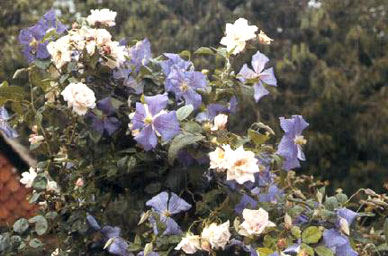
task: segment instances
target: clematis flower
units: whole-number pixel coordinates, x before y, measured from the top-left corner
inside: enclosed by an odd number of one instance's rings
[[[267,193],[261,193],[259,196],[259,201],[262,202],[266,202],[277,203],[278,200],[282,195],[283,197],[284,191],[280,189],[274,184],[273,184],[269,186],[268,191]]]
[[[44,16],[35,25],[20,31],[18,39],[20,44],[23,46],[23,53],[27,61],[30,62],[34,61],[36,59],[45,59],[50,56],[47,50],[48,40],[44,42],[42,41],[47,31],[54,28],[57,34],[61,34],[67,29],[64,25],[56,19],[55,10],[51,10],[44,14]]]
[[[203,122],[207,121],[212,122],[217,115],[222,113],[224,114],[235,113],[237,109],[237,100],[235,96],[234,95],[226,105],[225,105],[217,103],[212,103],[207,106],[207,110],[204,112],[199,113],[196,117],[197,122]]]
[[[189,70],[192,71],[194,68],[193,64],[191,61],[187,61],[181,58],[178,54],[169,53],[165,53],[163,54],[167,59],[168,60],[160,61],[160,63],[159,63],[165,76],[168,77],[173,67],[174,68],[185,71]]]
[[[295,168],[300,167],[299,160],[303,161],[305,160],[305,156],[302,150],[302,146],[307,143],[306,139],[301,135],[303,130],[307,128],[308,124],[301,115],[293,115],[291,119],[285,119],[284,117],[280,117],[280,124],[285,133],[279,144],[278,148],[277,153],[284,158],[283,169],[288,170]]]
[[[269,94],[269,91],[264,87],[263,83],[273,86],[277,86],[277,81],[272,67],[265,70],[265,65],[269,60],[266,56],[258,51],[252,58],[251,64],[253,69],[250,69],[245,63],[239,73],[238,78],[241,82],[245,83],[249,80],[254,82],[254,98],[257,103],[262,97],[263,97]]]
[[[252,26],[248,25],[248,21],[243,18],[239,18],[234,24],[228,23],[226,25],[225,37],[222,38],[220,44],[225,45],[228,52],[233,50],[232,54],[237,54],[244,50],[246,45],[246,41],[250,40],[256,37],[256,33],[258,29],[258,27],[254,25]]]
[[[167,106],[168,100],[167,94],[162,95],[157,95],[148,97],[144,97],[146,104],[136,103],[136,111],[133,117],[132,122],[132,131],[138,130],[139,132],[135,137],[136,141],[143,146],[146,151],[150,150],[156,147],[157,143],[157,136],[161,136],[163,141],[167,141],[171,139],[177,135],[180,131],[179,123],[177,119],[175,111],[168,112],[163,109]]]
[[[124,256],[128,256],[132,255],[127,251],[128,243],[122,238],[120,236],[121,229],[118,227],[107,226],[101,227],[93,216],[89,214],[87,214],[86,220],[89,225],[93,230],[98,232],[102,234],[103,237],[101,242],[106,245],[103,246],[108,250],[108,252],[114,255]]]
[[[2,107],[0,107],[0,132],[3,132],[6,137],[13,138],[17,137],[18,135],[15,130],[10,127],[7,121],[11,118],[10,117],[7,111],[4,106]]]
[[[206,76],[200,72],[194,71],[185,71],[180,69],[176,67],[173,67],[170,72],[169,75],[166,79],[165,83],[165,87],[166,91],[174,92],[176,99],[178,100],[184,98],[186,106],[192,104],[195,109],[199,107],[202,101],[202,98],[200,94],[198,94],[197,90],[204,90],[207,85]]]
[[[174,193],[171,193],[171,197],[167,192],[161,192],[146,202],[146,206],[152,207],[152,209],[160,215],[160,221],[166,224],[166,229],[162,235],[174,235],[179,234],[182,232],[176,221],[169,216],[191,209],[191,205]],[[154,233],[158,233],[157,227],[155,222],[154,224]]]
[[[238,233],[244,236],[246,236],[259,235],[263,233],[267,227],[272,227],[276,226],[273,222],[269,221],[269,219],[268,212],[261,208],[257,210],[244,209],[242,214],[244,219],[244,221],[240,226]]]
[[[93,112],[89,112],[87,116],[87,118],[91,120],[93,129],[97,131],[98,133],[103,134],[105,131],[109,136],[112,135],[120,126],[120,121],[114,116],[115,114],[115,110],[112,105],[110,96],[105,98],[97,102],[97,109],[101,110],[102,114],[102,116],[98,116]]]
[[[345,236],[335,229],[328,229],[330,230],[325,230],[323,234],[323,241],[324,245],[333,251],[335,255],[340,256],[356,256],[359,254],[355,251],[354,251],[350,244],[348,237]]]
[[[144,66],[148,64],[151,58],[151,45],[148,39],[146,38],[143,40],[138,42],[132,47],[129,50],[130,63],[135,66],[135,71],[138,72],[142,66]]]
[[[247,208],[249,205],[251,208],[255,208],[257,205],[257,201],[253,199],[253,198],[246,194],[244,194],[241,198],[239,203],[235,206],[234,210],[237,214],[241,214],[245,208]]]

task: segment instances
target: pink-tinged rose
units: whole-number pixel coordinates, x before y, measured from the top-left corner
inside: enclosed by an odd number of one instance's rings
[[[266,228],[270,227],[274,227],[276,226],[273,222],[269,221],[269,217],[268,212],[261,208],[257,210],[244,209],[242,215],[243,213],[244,222],[240,225],[240,229],[238,231],[239,234],[245,236],[253,236],[262,234],[265,230]]]

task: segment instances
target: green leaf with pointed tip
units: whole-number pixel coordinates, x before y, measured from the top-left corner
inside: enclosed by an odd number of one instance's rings
[[[189,104],[191,105],[186,105],[180,108],[176,111],[176,115],[179,121],[181,121],[187,118],[192,113],[194,109],[193,105]]]
[[[308,244],[317,243],[320,239],[322,237],[322,233],[318,227],[316,226],[311,226],[307,228],[302,232],[302,240],[303,242]]]
[[[201,47],[197,49],[194,53],[194,54],[201,55],[213,55],[214,53],[215,52],[211,49],[207,47]]]
[[[168,151],[168,160],[171,165],[172,165],[176,158],[180,150],[186,147],[186,146],[194,144],[204,139],[205,137],[201,135],[197,134],[179,134],[179,135],[175,137],[172,141]]]
[[[333,251],[326,247],[322,246],[319,246],[315,248],[315,252],[316,252],[318,256],[334,256],[334,255]]]

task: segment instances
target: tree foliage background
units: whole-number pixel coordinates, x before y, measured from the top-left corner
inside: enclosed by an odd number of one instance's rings
[[[279,82],[279,88],[263,100],[255,113],[248,112],[234,121],[236,130],[253,121],[259,120],[279,129],[277,117],[284,114],[302,114],[310,124],[306,137],[310,140],[306,147],[307,160],[300,171],[329,180],[333,187],[341,187],[346,191],[350,192],[359,187],[370,187],[380,192],[384,190],[385,174],[388,168],[388,93],[387,89],[388,73],[388,7],[385,0],[343,0],[324,0],[320,8],[310,8],[305,0],[123,0],[58,0],[54,1],[38,0],[6,0],[0,2],[0,48],[2,59],[0,63],[0,80],[6,80],[16,84],[24,83],[23,79],[12,80],[13,71],[25,65],[17,43],[17,37],[20,29],[36,22],[43,13],[53,7],[62,11],[61,19],[66,20],[75,13],[86,16],[92,8],[109,8],[118,12],[116,35],[131,35],[127,40],[140,40],[150,35],[154,56],[166,52],[187,49],[195,50],[201,45],[218,45],[225,23],[234,21],[237,17],[244,17],[264,30],[271,37],[275,39],[273,46],[267,48],[265,54],[271,58],[276,65],[276,72]],[[252,106],[253,101],[247,99],[240,107]]]

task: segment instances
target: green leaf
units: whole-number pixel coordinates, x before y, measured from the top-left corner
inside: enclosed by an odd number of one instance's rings
[[[201,47],[195,51],[194,54],[201,55],[212,55],[214,54],[213,50],[207,47]]]
[[[27,220],[28,219],[22,218],[18,220],[14,223],[13,228],[13,230],[17,233],[21,234],[25,232],[29,227],[29,224]]]
[[[328,248],[327,248],[323,246],[319,246],[315,248],[315,252],[316,252],[318,256],[334,256],[334,255],[333,251]]]
[[[185,50],[181,52],[180,51],[179,55],[184,58],[190,59],[191,58],[191,54],[190,51],[186,50]]]
[[[24,98],[24,91],[22,87],[14,86],[8,86],[8,84],[5,80],[1,85],[0,83],[0,106],[9,101],[14,101],[19,102],[23,100]]]
[[[40,215],[38,215],[34,217],[30,219],[29,218],[29,222],[33,224],[34,222],[35,224],[35,230],[39,236],[40,236],[46,233],[48,229],[48,223],[46,219],[42,216]]]
[[[42,191],[46,190],[47,184],[47,179],[45,177],[41,176],[38,176],[34,179],[33,184],[33,188],[38,191]]]
[[[185,119],[192,113],[194,109],[193,105],[189,104],[191,105],[186,105],[178,109],[176,112],[177,117],[179,121],[181,121]]]
[[[262,134],[254,130],[250,129],[248,131],[248,136],[250,139],[254,144],[259,145],[264,144],[269,138],[269,136],[265,135]]]
[[[314,251],[313,248],[304,243],[302,243],[301,246],[301,251],[307,253],[307,254],[312,256],[314,255]],[[306,254],[302,254],[300,255],[304,255]]]
[[[33,193],[31,199],[30,197],[29,203],[32,204],[36,202],[37,202],[38,198],[39,200],[40,194],[41,193]]]
[[[318,227],[316,226],[311,226],[307,228],[302,232],[302,241],[308,244],[317,243],[320,239],[322,237],[322,233]]]
[[[29,242],[29,246],[35,249],[40,247],[44,245],[43,244],[39,239],[35,238],[33,239]]]
[[[168,151],[168,160],[171,165],[172,165],[176,158],[180,150],[189,145],[191,145],[195,143],[204,139],[205,137],[201,135],[195,134],[179,134],[179,135],[175,137],[172,141]]]

